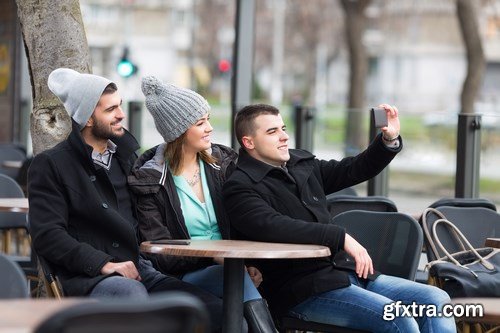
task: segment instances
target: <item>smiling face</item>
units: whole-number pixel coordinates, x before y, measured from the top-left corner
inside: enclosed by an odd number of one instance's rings
[[[210,118],[208,113],[201,118],[185,132],[184,148],[186,152],[189,151],[196,153],[211,148],[211,137],[210,135],[213,129],[209,121]]]
[[[256,117],[253,121],[253,132],[251,135],[243,136],[242,139],[243,144],[249,154],[256,159],[274,166],[281,166],[290,159],[288,148],[288,143],[289,137],[286,131],[286,127],[280,114],[275,115],[269,114],[263,114]]]
[[[126,117],[121,107],[122,101],[121,97],[117,91],[116,92],[103,94],[100,99],[93,113],[86,126],[90,128],[91,135],[97,140],[107,140],[122,136],[124,133],[124,129],[121,122]]]

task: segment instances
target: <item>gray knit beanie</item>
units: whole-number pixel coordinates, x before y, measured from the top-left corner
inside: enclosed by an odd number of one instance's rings
[[[146,98],[145,104],[152,116],[157,129],[167,143],[171,142],[178,138],[201,118],[210,111],[210,107],[206,99],[194,91],[176,86],[171,84],[165,84],[153,76],[149,76],[142,79],[142,90]]]
[[[97,105],[104,90],[112,81],[96,75],[90,74],[82,74],[67,68],[59,68],[51,72],[48,78],[48,85],[50,90],[60,99],[69,115],[78,123],[82,130],[85,125],[93,113]]]

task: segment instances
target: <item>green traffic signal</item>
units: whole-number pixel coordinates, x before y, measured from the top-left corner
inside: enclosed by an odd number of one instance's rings
[[[119,75],[126,78],[132,76],[137,70],[136,66],[131,62],[127,59],[123,59],[118,63],[117,67],[117,71]]]
[[[120,61],[117,66],[117,71],[119,75],[125,78],[127,78],[135,74],[136,74],[138,69],[136,65],[129,60],[128,55],[129,51],[128,47],[124,47],[123,54]]]

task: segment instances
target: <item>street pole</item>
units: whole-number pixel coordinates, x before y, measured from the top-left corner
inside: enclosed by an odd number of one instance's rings
[[[236,33],[234,46],[233,59],[233,69],[231,96],[232,117],[231,118],[231,146],[237,150],[237,141],[234,134],[234,119],[238,111],[243,107],[251,103],[252,83],[252,71],[254,48],[254,29],[255,7],[255,0],[237,0],[235,26]]]

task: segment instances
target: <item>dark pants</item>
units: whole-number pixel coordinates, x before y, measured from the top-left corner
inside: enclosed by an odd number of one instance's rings
[[[222,300],[214,295],[200,288],[188,283],[182,281],[174,277],[165,275],[156,270],[152,265],[150,261],[140,258],[138,270],[141,277],[141,282],[134,280],[119,276],[112,276],[103,280],[94,288],[90,294],[91,297],[98,297],[102,298],[113,297],[131,297],[135,299],[146,298],[148,294],[159,292],[172,291],[182,291],[193,295],[198,298],[206,305],[210,318],[212,332],[220,332],[222,323]]]

